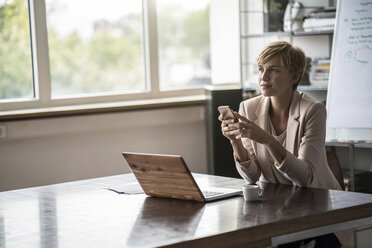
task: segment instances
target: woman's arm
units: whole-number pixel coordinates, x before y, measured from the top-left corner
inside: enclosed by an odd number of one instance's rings
[[[286,150],[272,135],[268,133],[253,122],[249,120],[245,117],[235,112],[236,117],[242,122],[236,123],[231,123],[225,128],[225,132],[239,140],[244,137],[265,145],[269,152],[272,158],[273,158],[277,167],[283,162],[286,155]]]
[[[261,171],[256,161],[250,142],[247,143],[245,148],[241,139],[235,139],[235,135],[231,135],[226,131],[229,125],[237,122],[232,119],[224,120],[224,115],[220,115],[218,119],[221,121],[221,129],[222,133],[225,137],[229,139],[232,146],[234,155],[234,159],[236,163],[236,167],[239,174],[249,183],[255,183],[258,181]]]
[[[334,185],[333,182],[332,174],[327,174],[327,168],[317,168],[320,166],[327,166],[326,162],[324,163],[320,163],[321,156],[323,155],[325,147],[325,133],[326,111],[324,107],[320,103],[316,103],[309,108],[304,119],[304,133],[300,142],[297,156],[288,151],[277,141],[273,141],[274,137],[246,118],[242,115],[236,114],[240,121],[239,123],[230,124],[228,127],[228,131],[230,135],[235,135],[236,139],[244,138],[248,138],[265,145],[275,162],[275,164],[281,172],[285,174],[298,186],[309,186],[314,185],[313,182],[316,181],[324,183],[328,179],[328,185]],[[324,178],[321,180],[318,178]]]

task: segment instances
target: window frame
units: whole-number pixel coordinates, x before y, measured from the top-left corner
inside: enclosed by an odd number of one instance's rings
[[[159,78],[158,49],[157,30],[157,23],[156,0],[142,0],[144,42],[145,78],[148,90],[143,92],[135,93],[114,93],[108,94],[104,93],[90,96],[81,96],[61,98],[52,98],[51,93],[51,83],[48,40],[45,1],[43,0],[28,0],[31,49],[34,90],[35,95],[33,99],[14,99],[0,100],[0,112],[5,111],[15,111],[35,109],[45,109],[57,107],[82,105],[82,108],[88,104],[97,104],[101,103],[145,100],[191,96],[200,95],[204,95],[204,90],[202,86],[192,88],[175,90],[164,91],[160,91]]]

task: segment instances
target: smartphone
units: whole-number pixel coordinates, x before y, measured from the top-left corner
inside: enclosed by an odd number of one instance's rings
[[[238,121],[238,118],[234,115],[233,111],[230,107],[226,105],[227,106],[219,106],[218,109],[219,113],[224,115],[224,120],[231,119],[235,119],[233,120]]]

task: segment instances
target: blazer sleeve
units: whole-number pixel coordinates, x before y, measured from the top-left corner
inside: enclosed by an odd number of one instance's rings
[[[253,151],[252,142],[250,139],[243,138],[242,141],[243,145],[246,149],[250,157],[248,161],[242,161],[240,162],[236,160],[235,155],[234,157],[236,165],[237,170],[241,177],[250,184],[254,184],[258,181],[261,174],[261,168],[260,168]],[[248,118],[249,120],[249,117],[245,108],[244,103],[243,101],[240,105],[239,110],[239,114]]]
[[[326,108],[320,103],[314,103],[309,109],[304,120],[305,121],[303,135],[300,142],[298,153],[298,157],[287,151],[285,158],[281,165],[278,167],[280,171],[286,174],[297,186],[311,186],[315,184],[319,184],[319,177],[324,177],[321,172],[325,170],[319,167],[328,165],[321,162],[321,154],[325,153],[325,138],[326,116]]]

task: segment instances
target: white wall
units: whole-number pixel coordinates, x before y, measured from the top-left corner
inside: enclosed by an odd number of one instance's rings
[[[170,108],[90,115],[16,121],[3,123],[7,128],[7,138],[0,140],[0,191],[12,189],[36,186],[124,173],[128,174],[129,170],[120,152],[127,151],[175,154],[180,154],[184,157],[192,172],[207,173],[207,167],[206,128],[204,118],[204,106],[190,106],[185,107]]]

